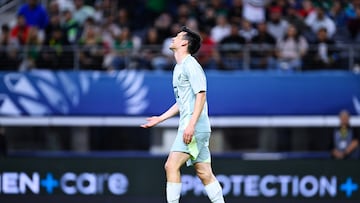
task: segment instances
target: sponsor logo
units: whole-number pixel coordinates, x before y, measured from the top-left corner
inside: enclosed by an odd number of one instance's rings
[[[78,194],[85,195],[106,194],[119,195],[127,194],[129,182],[127,176],[122,173],[114,172],[116,173],[95,173],[85,172],[81,173],[67,172],[56,177],[53,173],[49,172],[45,174],[41,174],[37,172],[33,172],[32,174],[21,172],[4,172],[0,174],[0,194],[40,194],[43,192],[50,194],[61,192],[67,195],[74,195]]]
[[[284,197],[288,198],[291,197],[296,198],[300,197],[307,198],[323,198],[328,197],[333,198],[337,196],[341,193],[345,194],[347,198],[351,198],[359,189],[359,185],[349,176],[344,182],[339,182],[339,178],[336,176],[322,176],[306,175],[302,176],[290,175],[273,175],[269,174],[264,176],[256,175],[217,175],[217,178],[221,184],[223,189],[223,193],[225,196],[246,197],[265,197],[269,198],[274,197]],[[188,175],[182,175],[182,195],[191,194],[196,196],[205,195],[202,183],[196,176]]]

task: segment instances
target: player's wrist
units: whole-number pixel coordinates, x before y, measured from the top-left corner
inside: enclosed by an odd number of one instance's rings
[[[158,117],[158,123],[160,123],[166,120],[167,118],[164,116],[162,115]]]

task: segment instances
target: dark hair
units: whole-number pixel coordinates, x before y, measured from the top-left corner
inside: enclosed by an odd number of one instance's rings
[[[301,33],[300,32],[295,25],[291,24],[289,24],[291,25],[287,27],[289,28],[291,26],[295,28],[296,32],[295,36],[294,37],[295,40],[297,44],[298,43],[300,42]],[[283,38],[284,41],[286,41],[289,37],[288,33],[286,31],[286,33]]]
[[[1,30],[4,32],[9,32],[10,30],[10,28],[8,24],[4,24],[1,26]]]
[[[327,28],[325,27],[320,27],[318,30],[318,32],[322,31],[327,32]]]
[[[199,34],[191,30],[185,26],[183,26],[181,30],[181,32],[185,32],[186,34],[184,36],[185,40],[188,40],[188,52],[191,54],[195,54],[199,49],[201,45],[201,38]]]

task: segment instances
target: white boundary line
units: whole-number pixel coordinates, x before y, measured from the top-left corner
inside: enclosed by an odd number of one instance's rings
[[[210,120],[212,127],[333,127],[338,125],[339,121],[337,116],[250,116],[228,117],[221,116],[217,117],[210,117]],[[3,126],[112,126],[135,127],[140,125],[146,122],[146,117],[111,117],[103,116],[105,117],[79,116],[70,116],[30,117],[21,116],[21,117],[0,116],[0,125]],[[178,118],[172,118],[158,125],[161,127],[177,127],[178,123]],[[360,116],[352,116],[350,122],[353,127],[360,127]]]

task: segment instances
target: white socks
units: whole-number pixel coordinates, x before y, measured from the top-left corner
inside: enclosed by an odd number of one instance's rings
[[[223,196],[222,189],[220,184],[217,180],[205,186],[205,190],[209,198],[212,203],[225,203]],[[179,203],[180,196],[181,192],[181,188],[182,184],[180,183],[167,182],[166,188],[166,192],[167,202],[170,203]]]
[[[179,183],[167,182],[166,189],[167,202],[170,203],[179,203],[180,196],[181,190],[181,185],[183,184]]]
[[[205,190],[209,198],[212,203],[223,203],[225,202],[223,196],[222,189],[220,184],[217,180],[205,186]]]

